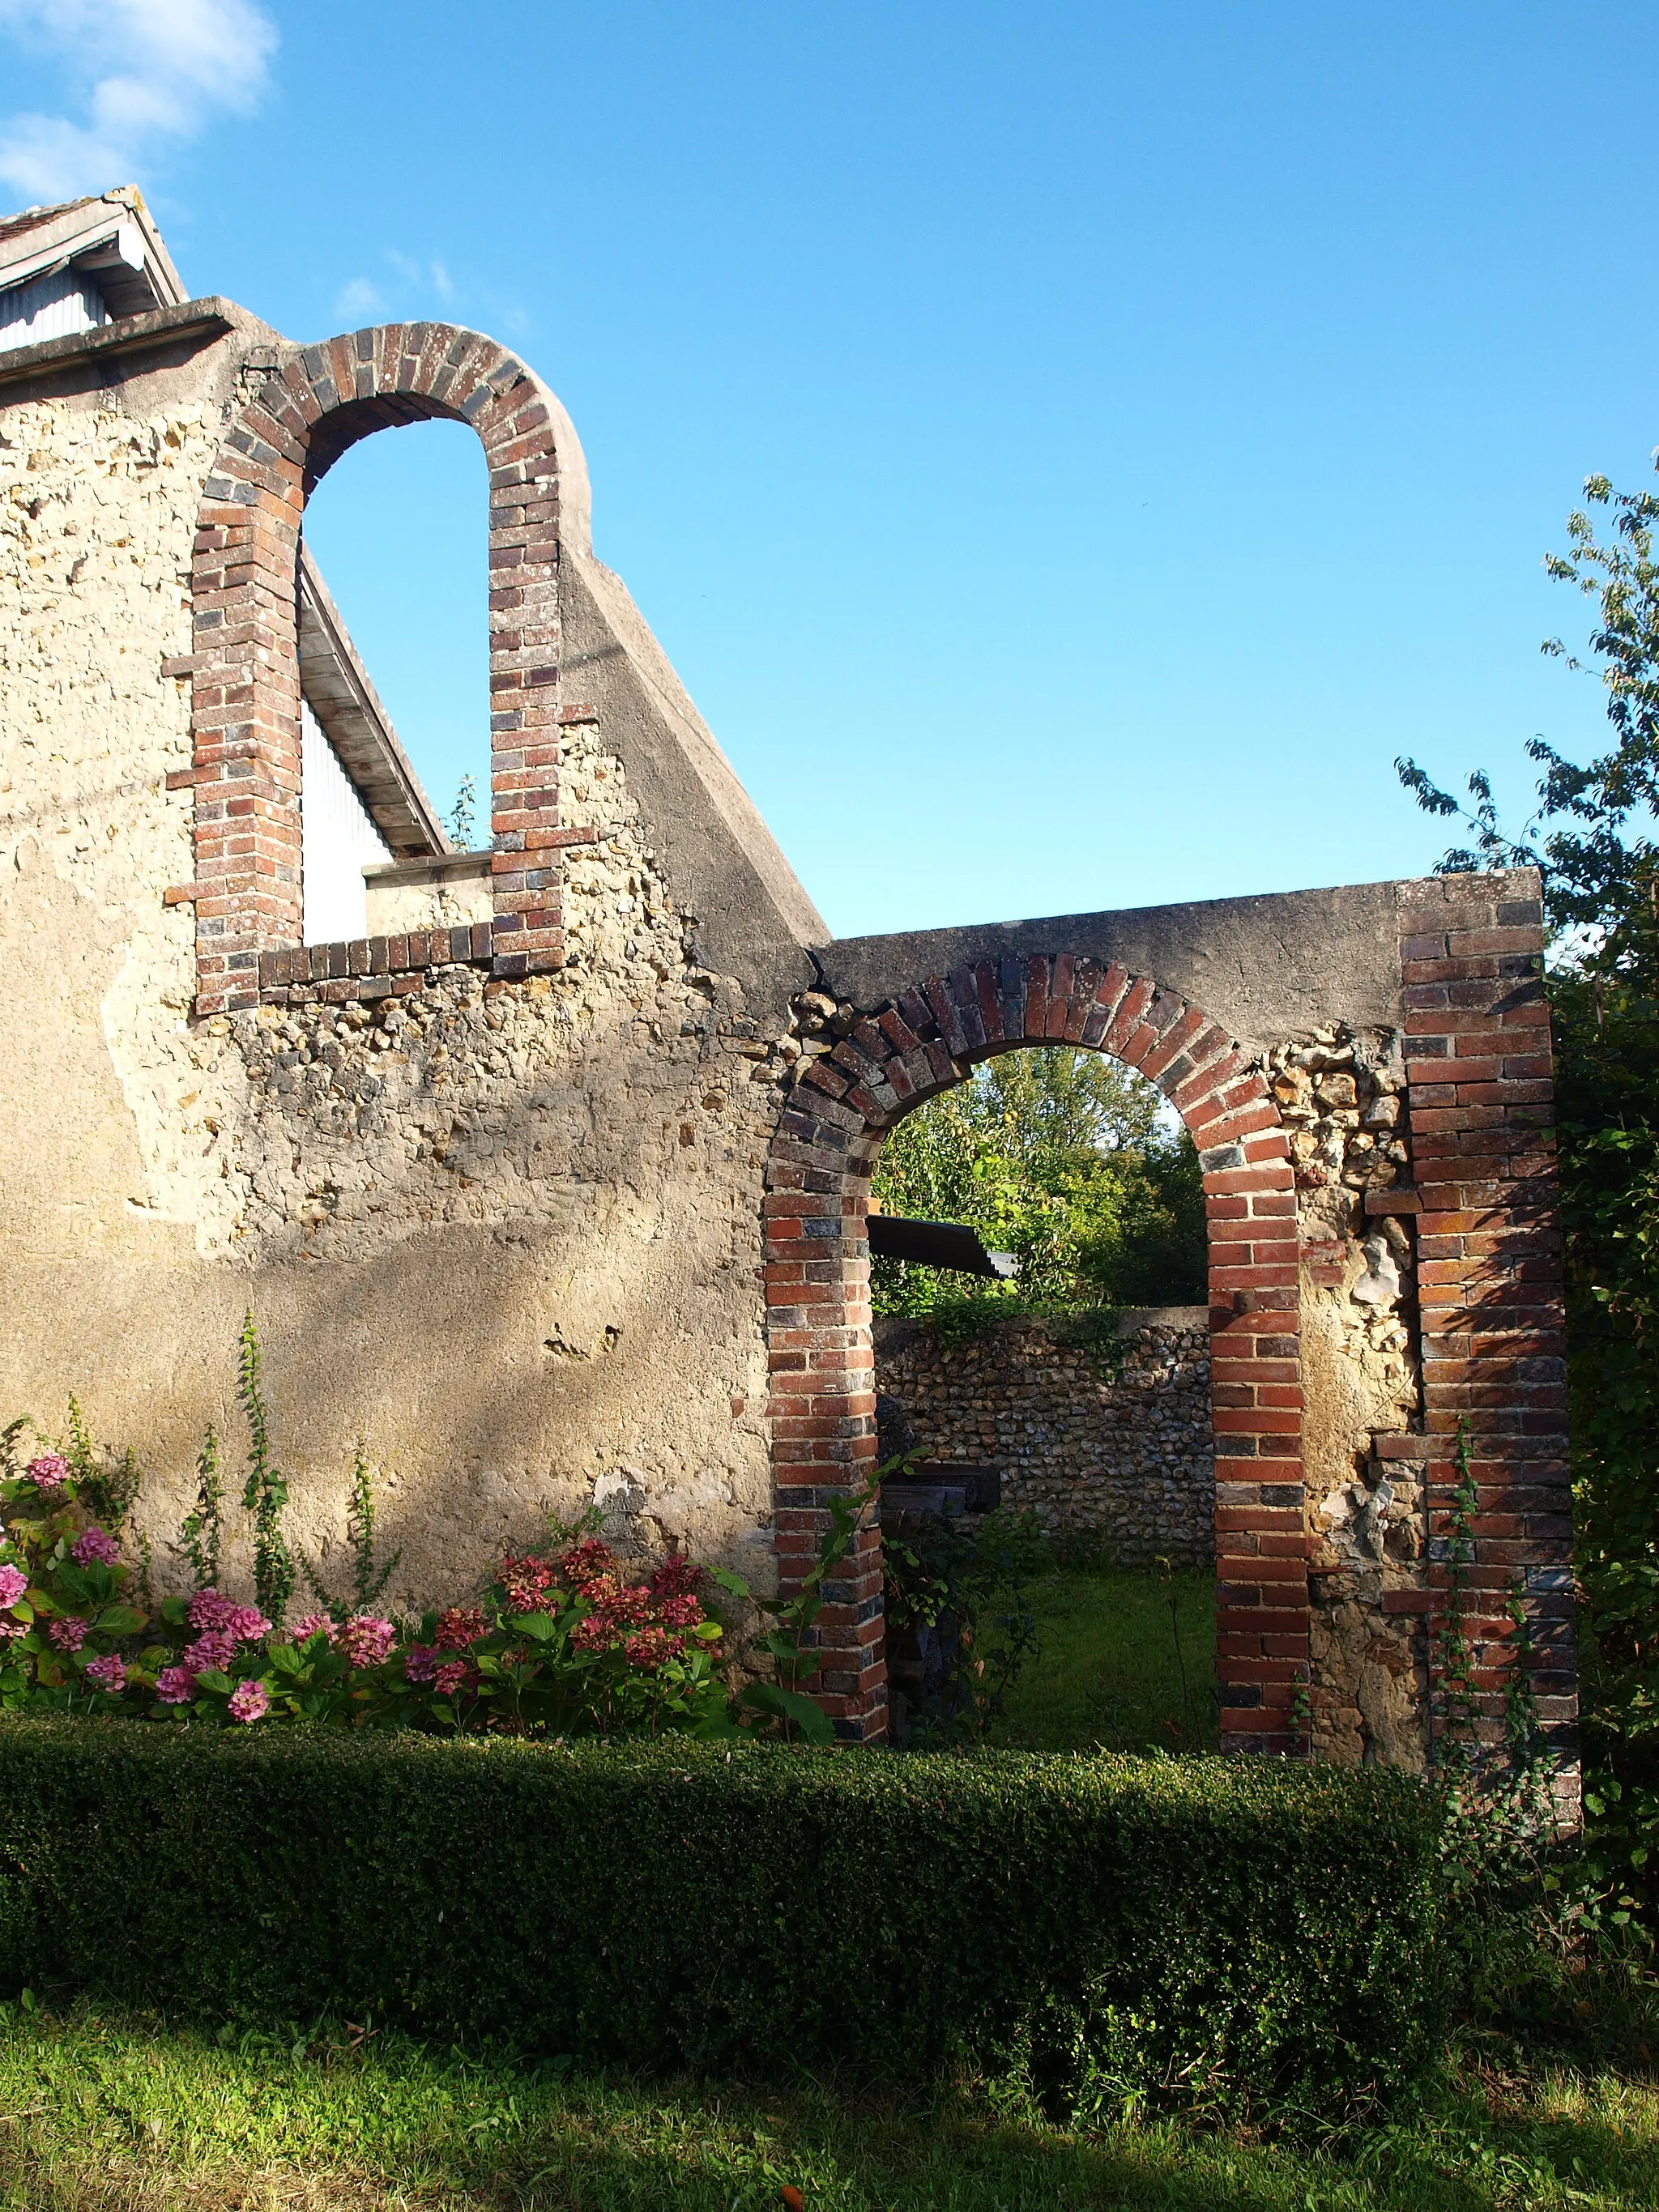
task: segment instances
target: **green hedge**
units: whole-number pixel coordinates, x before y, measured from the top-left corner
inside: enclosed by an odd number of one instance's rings
[[[729,2069],[838,2063],[897,2078],[953,2059],[996,2069],[1020,2064],[1074,2106],[1132,2089],[1243,2102],[1293,2094],[1332,2101],[1407,2084],[1434,2054],[1452,1982],[1439,1881],[1445,1815],[1433,1794],[1401,1776],[1234,1762],[985,1753],[969,1758],[662,1744],[616,1747],[288,1730],[243,1734],[21,1717],[0,1723],[0,1989],[61,1985],[199,2018],[304,2019],[372,2009],[426,2033],[493,2034],[586,2059]]]

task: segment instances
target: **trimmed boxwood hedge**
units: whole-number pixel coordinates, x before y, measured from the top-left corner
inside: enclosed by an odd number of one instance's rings
[[[236,1732],[20,1717],[0,1722],[0,1989],[61,1986],[199,2018],[287,2021],[374,2011],[424,2033],[489,2035],[586,2059],[728,2070],[838,2062],[896,2079],[949,2062],[1027,2069],[1072,2103],[1137,2091],[1242,2104],[1291,2094],[1338,2102],[1407,2085],[1435,2053],[1453,1981],[1441,1875],[1446,1814],[1436,1794],[1403,1776],[1239,1762],[995,1753],[936,1757],[664,1743],[611,1747],[271,1729]]]

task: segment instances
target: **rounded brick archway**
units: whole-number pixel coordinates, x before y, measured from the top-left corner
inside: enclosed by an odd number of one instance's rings
[[[560,404],[523,364],[491,338],[447,324],[384,325],[285,353],[232,423],[205,485],[193,547],[193,652],[171,672],[192,677],[193,767],[172,782],[193,788],[198,1012],[206,1015],[257,1003],[260,952],[301,945],[301,710],[295,579],[304,500],[327,469],[351,444],[379,429],[441,416],[470,424],[483,445],[489,474],[489,655],[495,969],[510,975],[558,965],[562,955],[558,876],[559,546],[562,533],[585,546],[588,489],[580,445]]]
[[[965,1079],[975,1062],[1017,1046],[1068,1043],[1109,1053],[1152,1081],[1181,1115],[1200,1153],[1208,1222],[1212,1405],[1217,1449],[1218,1660],[1224,1749],[1288,1753],[1302,1744],[1294,1705],[1310,1657],[1295,1193],[1289,1141],[1261,1073],[1203,1011],[1146,978],[1059,950],[924,978],[805,1067],[783,1113],[768,1165],[766,1279],[776,1542],[783,1589],[798,1584],[825,1526],[824,1494],[864,1487],[878,1461],[866,1214],[870,1179],[884,1133],[924,1098]],[[879,1534],[869,1513],[819,1619],[820,1699],[847,1741],[880,1741],[886,1734],[886,1680]]]

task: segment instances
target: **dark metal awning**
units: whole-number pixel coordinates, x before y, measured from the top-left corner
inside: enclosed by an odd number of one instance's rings
[[[1015,1255],[987,1250],[975,1231],[963,1224],[933,1222],[872,1212],[866,1219],[871,1254],[931,1267],[1009,1280],[1018,1273]]]

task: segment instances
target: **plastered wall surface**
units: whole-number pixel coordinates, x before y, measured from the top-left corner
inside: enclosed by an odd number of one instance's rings
[[[622,1533],[647,1545],[673,1534],[767,1581],[769,1482],[763,1427],[764,1350],[755,1297],[762,1159],[786,1062],[750,1032],[740,987],[698,966],[643,837],[620,763],[573,732],[566,818],[605,833],[567,864],[568,967],[520,986],[458,968],[377,1016],[275,1009],[195,1023],[193,916],[161,895],[191,875],[189,796],[163,787],[191,758],[186,684],[160,672],[190,642],[189,557],[195,514],[237,381],[208,375],[204,398],[143,412],[142,386],[117,407],[78,397],[0,410],[0,713],[5,732],[0,932],[12,986],[0,1000],[0,1337],[4,1404],[58,1428],[71,1388],[102,1438],[140,1448],[157,1540],[177,1526],[203,1425],[240,1434],[231,1389],[240,1315],[255,1307],[299,1535],[316,1556],[337,1534],[352,1439],[362,1434],[383,1478],[386,1540],[404,1550],[396,1594],[412,1601],[464,1593],[498,1544],[599,1497]]]

